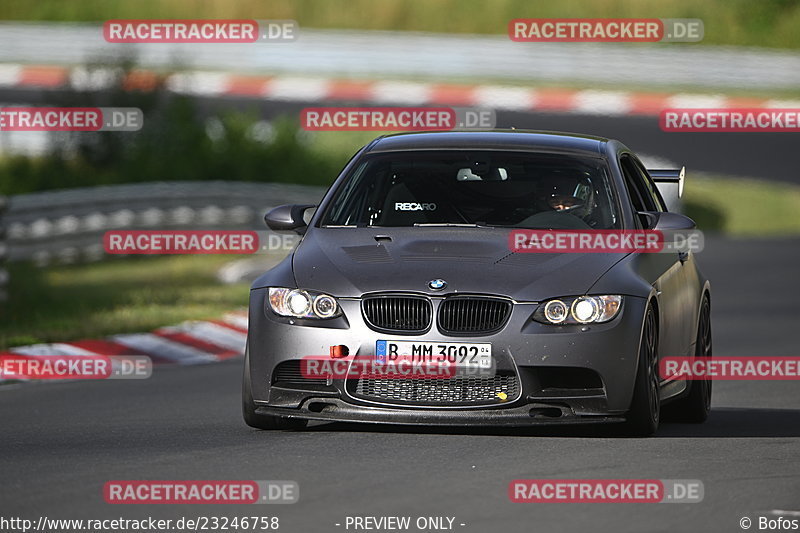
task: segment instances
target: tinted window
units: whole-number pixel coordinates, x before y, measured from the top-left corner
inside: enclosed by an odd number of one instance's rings
[[[642,176],[630,156],[625,154],[620,157],[620,165],[634,210],[639,211],[657,211],[655,202],[648,192]]]
[[[609,229],[618,227],[614,196],[605,159],[560,155],[486,151],[432,151],[428,152],[400,152],[368,156],[350,175],[344,185],[340,187],[321,223],[330,226],[401,226],[454,224],[530,228],[581,229]]]
[[[666,211],[666,207],[658,189],[650,176],[641,162],[634,158],[630,158],[634,163],[641,180],[644,184],[646,189],[646,194],[650,196],[656,208],[655,211]]]

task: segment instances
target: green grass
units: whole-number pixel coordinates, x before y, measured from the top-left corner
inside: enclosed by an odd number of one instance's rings
[[[312,151],[326,158],[329,158],[334,160],[343,167],[351,156],[356,153],[359,149],[370,142],[374,139],[384,134],[383,132],[329,132],[321,131],[319,132],[306,132],[303,134],[309,136]]]
[[[216,282],[215,275],[219,267],[239,256],[167,256],[107,260],[87,265],[57,266],[40,269],[18,263],[10,265],[10,297],[0,322],[0,349],[16,345],[94,338],[120,333],[145,331],[189,319],[215,318],[232,309],[246,307],[249,289],[246,283],[227,285]]]
[[[705,231],[718,231],[734,237],[775,237],[800,235],[800,185],[743,178],[737,178],[699,174],[687,174],[684,196],[686,214],[696,220],[699,228]]]
[[[514,18],[638,17],[645,18],[701,18],[705,25],[705,44],[760,46],[782,48],[800,48],[800,2],[788,0],[565,0],[555,2],[548,0],[299,0],[241,0],[235,3],[228,0],[175,0],[168,2],[160,0],[84,0],[80,2],[66,2],[62,0],[3,0],[4,19],[15,20],[100,21],[112,18],[218,18],[295,19],[303,27],[422,31],[491,34],[505,34],[508,22]]]

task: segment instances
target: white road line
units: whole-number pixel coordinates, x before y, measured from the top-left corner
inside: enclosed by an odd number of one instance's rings
[[[224,321],[229,323],[239,328],[247,330],[248,326],[248,319],[247,315],[243,315],[231,313],[227,313],[223,318]]]
[[[607,91],[598,91],[589,90],[578,92],[575,96],[575,103],[572,111],[579,113],[610,116],[619,115],[625,115],[630,112],[631,104],[630,93],[625,92]]]
[[[13,348],[8,351],[22,355],[35,356],[58,356],[62,355],[77,356],[93,356],[98,354],[76,346],[65,343],[44,343]]]
[[[432,84],[424,83],[384,81],[373,84],[373,96],[372,101],[377,103],[400,104],[413,104],[418,105],[425,104],[430,100]]]
[[[15,64],[0,64],[0,86],[14,86],[18,84],[20,77],[21,69],[21,65]]]
[[[303,101],[313,101],[324,100],[328,93],[330,85],[328,79],[318,78],[280,77],[269,82],[264,92],[264,96],[276,100]]]
[[[32,345],[12,348],[8,350],[11,353],[32,357],[57,356],[63,355],[76,356],[93,356],[98,354],[79,347],[64,343],[43,343]],[[20,377],[16,377],[12,380],[27,382],[36,380]],[[9,380],[0,378],[0,384]],[[51,382],[56,380],[47,380]]]
[[[169,76],[166,82],[167,87],[172,91],[180,94],[203,95],[218,95],[223,93],[227,87],[231,76],[225,73],[202,71],[194,71],[192,72],[180,73]]]
[[[246,334],[237,332],[226,327],[206,322],[188,322],[171,328],[173,331],[182,332],[209,343],[217,345],[240,353],[244,353],[246,341]]]
[[[476,107],[487,107],[499,109],[517,109],[528,110],[533,107],[534,96],[534,92],[527,88],[496,86],[489,85],[487,86],[477,86],[474,92],[474,99]]]
[[[668,98],[666,107],[671,108],[717,108],[726,107],[728,99],[722,95],[705,95],[681,93],[673,95]]]
[[[215,355],[200,350],[194,347],[170,340],[151,333],[139,333],[137,334],[128,334],[118,335],[111,337],[112,340],[136,350],[140,350],[154,355],[160,357],[168,359],[180,364],[193,364],[213,362],[218,360]]]

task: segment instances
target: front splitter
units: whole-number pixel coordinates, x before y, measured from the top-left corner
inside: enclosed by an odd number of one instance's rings
[[[609,423],[620,423],[625,421],[625,417],[602,414],[594,415],[577,415],[561,408],[559,416],[551,416],[556,408],[551,404],[528,403],[519,407],[475,410],[455,409],[419,409],[409,408],[395,409],[352,405],[335,398],[307,399],[300,408],[280,408],[262,404],[256,406],[256,414],[313,420],[339,422],[440,426],[478,426],[501,427],[523,427],[545,425],[563,425]]]

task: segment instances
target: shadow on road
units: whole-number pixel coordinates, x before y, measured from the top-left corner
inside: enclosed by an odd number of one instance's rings
[[[786,409],[751,408],[714,408],[705,424],[689,424],[663,423],[654,438],[719,438],[800,437],[800,410]],[[441,427],[335,423],[322,423],[310,426],[305,432],[340,432],[460,435],[506,436],[513,437],[536,437],[613,438],[621,435],[618,425],[592,425],[555,427],[507,428]]]
[[[656,437],[669,438],[675,437],[708,438],[785,437],[800,437],[800,410],[792,409],[746,408],[713,408],[707,421],[703,424],[663,424]]]

